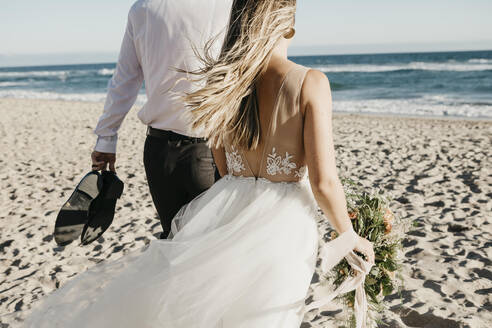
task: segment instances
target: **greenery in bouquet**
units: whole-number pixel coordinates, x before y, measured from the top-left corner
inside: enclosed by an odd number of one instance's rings
[[[352,180],[342,179],[346,195],[348,212],[355,232],[373,243],[375,255],[375,263],[370,272],[366,277],[364,286],[368,302],[368,325],[381,324],[380,314],[388,310],[388,306],[383,300],[384,296],[389,295],[396,291],[402,300],[401,292],[404,284],[401,272],[402,268],[402,240],[410,229],[411,222],[404,222],[392,212],[389,205],[391,200],[382,190],[373,190],[369,191],[355,184]],[[350,275],[355,274],[347,260],[344,259],[332,269],[329,279],[337,288]],[[348,327],[355,327],[355,317],[353,313],[355,291],[338,296],[338,299],[352,311],[347,323]],[[331,239],[338,237],[336,231],[331,231]],[[356,254],[367,260],[364,254],[355,251]]]

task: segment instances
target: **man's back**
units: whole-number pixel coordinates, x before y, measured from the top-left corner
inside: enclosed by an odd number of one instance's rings
[[[95,130],[96,134],[106,140],[99,140],[96,149],[111,152],[109,148],[116,148],[116,136],[123,119],[133,105],[144,80],[148,101],[137,115],[143,123],[154,128],[171,131],[190,136],[199,136],[191,130],[189,122],[183,116],[185,106],[169,91],[184,74],[175,72],[175,68],[196,69],[200,64],[193,52],[192,45],[201,50],[207,41],[219,35],[213,49],[216,55],[220,51],[230,15],[232,0],[139,0],[130,9],[127,26],[116,71],[108,86],[108,93],[104,112]],[[190,82],[182,80],[172,89],[179,92],[190,91],[193,87]],[[114,142],[108,141],[110,137],[114,137]]]
[[[159,129],[173,130],[188,135],[193,134],[186,127],[166,124],[169,120],[176,121],[183,110],[182,104],[170,99],[170,94],[166,93],[183,74],[176,73],[173,68],[184,68],[191,70],[198,68],[198,61],[191,48],[191,44],[195,45],[198,49],[202,49],[207,41],[218,34],[225,31],[230,13],[230,0],[141,0],[136,3],[132,9],[131,13],[134,26],[134,40],[137,52],[144,74],[148,98],[148,102],[139,114],[140,119],[145,123]],[[190,91],[192,87],[189,82],[183,81],[176,86],[175,91]],[[166,119],[159,115],[159,111],[154,111],[154,107],[162,108],[165,113]],[[220,49],[222,38],[214,46],[217,53]],[[148,112],[146,107],[150,107]]]

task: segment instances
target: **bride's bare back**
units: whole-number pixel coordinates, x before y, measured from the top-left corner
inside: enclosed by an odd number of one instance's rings
[[[289,61],[286,61],[280,65],[269,67],[261,77],[256,86],[259,107],[260,133],[260,141],[258,147],[254,150],[249,151],[233,147],[229,144],[225,144],[225,153],[228,173],[237,176],[264,178],[275,182],[282,181],[297,181],[304,177],[306,172],[305,154],[303,142],[303,114],[300,107],[300,97],[303,81],[309,69]]]

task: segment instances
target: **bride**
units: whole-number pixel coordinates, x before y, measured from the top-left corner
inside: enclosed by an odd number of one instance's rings
[[[219,59],[203,56],[203,69],[194,73],[197,79],[207,82],[198,90],[183,97],[190,108],[195,128],[203,130],[214,150],[215,161],[223,178],[183,208],[174,218],[171,236],[166,240],[154,240],[146,247],[132,252],[113,262],[103,262],[76,277],[48,296],[27,320],[27,327],[173,327],[282,328],[299,327],[303,319],[305,299],[315,269],[318,251],[317,210],[319,206],[339,235],[321,252],[324,269],[330,269],[355,250],[364,254],[370,266],[375,262],[372,243],[354,233],[347,211],[344,191],[337,175],[331,121],[331,98],[329,82],[323,73],[295,64],[287,59],[287,48],[294,34],[295,0],[235,0],[233,6],[227,35]]]

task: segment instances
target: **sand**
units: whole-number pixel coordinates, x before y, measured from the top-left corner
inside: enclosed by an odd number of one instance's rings
[[[367,186],[383,187],[394,198],[392,209],[406,220],[415,220],[419,226],[404,239],[404,268],[405,288],[402,301],[395,294],[387,296],[391,306],[383,319],[391,327],[464,327],[483,328],[492,326],[492,228],[490,224],[492,205],[492,122],[451,119],[430,119],[336,114],[334,120],[339,175],[351,178]],[[114,223],[101,239],[83,248],[76,243],[60,248],[53,241],[52,233],[57,211],[71,193],[76,183],[90,168],[90,154],[95,142],[92,131],[102,110],[103,104],[39,100],[0,99],[0,327],[19,327],[23,325],[14,318],[22,319],[41,298],[99,261],[117,259],[129,251],[143,246],[157,237],[161,230],[148,190],[142,161],[145,128],[136,117],[136,108],[131,111],[122,126],[118,149],[117,172],[126,185],[125,192],[119,201]],[[336,327],[343,314],[338,305],[307,313],[302,327]],[[320,224],[320,236],[328,228]]]

